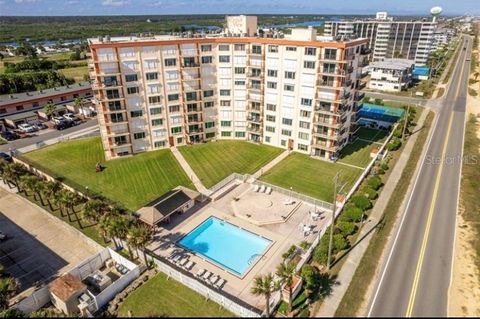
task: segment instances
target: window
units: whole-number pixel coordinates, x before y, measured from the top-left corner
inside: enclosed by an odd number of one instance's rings
[[[114,143],[117,145],[122,145],[127,143],[127,139],[126,136],[121,136],[117,137],[114,137]]]
[[[214,107],[214,102],[212,101],[208,101],[210,102],[204,102],[204,108],[207,108]]]
[[[221,51],[229,51],[230,49],[230,45],[225,44],[221,44],[218,46],[218,50]]]
[[[295,47],[287,46],[286,49],[286,51],[297,51],[297,48]]]
[[[245,136],[245,132],[235,132],[235,137],[240,138],[244,138]]]
[[[300,132],[298,134],[298,138],[305,140],[308,140],[309,139],[309,135],[308,133]]]
[[[286,140],[281,140],[281,146],[285,147],[287,142]]]
[[[219,62],[222,63],[229,63],[230,61],[230,56],[226,55],[223,55],[219,56]]]
[[[230,107],[231,105],[231,101],[229,100],[221,100],[220,102],[220,106],[226,107]]]
[[[295,72],[287,71],[285,71],[285,79],[295,79]]]
[[[130,94],[138,94],[139,92],[139,88],[135,86],[136,87],[128,87],[127,89],[127,93]]]
[[[270,136],[266,136],[265,138],[265,142],[268,143],[272,142],[271,141],[271,137]]]
[[[338,49],[330,49],[326,48],[324,54],[324,59],[331,60],[336,60],[337,50]]]
[[[237,51],[245,51],[245,44],[234,44],[234,50]]]
[[[171,129],[171,133],[174,134],[178,134],[182,132],[182,127],[172,127]]]
[[[315,61],[304,61],[304,68],[309,69],[315,69]]]
[[[200,58],[202,59],[201,60],[202,64],[207,64],[212,63],[212,56],[204,56]]]
[[[268,111],[276,111],[276,105],[272,104],[266,104],[266,107]]]
[[[233,83],[237,86],[240,86],[245,85],[245,81],[243,80],[237,80]]]
[[[220,90],[220,96],[230,96],[230,90],[226,90],[222,89],[224,90]]]
[[[157,115],[162,113],[163,112],[163,108],[161,107],[157,107],[153,108],[150,108],[150,115]]]
[[[158,73],[156,72],[148,72],[150,73],[146,73],[146,79],[149,80],[157,80],[158,78]]]
[[[304,144],[300,144],[300,142],[297,146],[298,150],[305,151],[309,150],[308,149],[308,146]]]
[[[186,95],[186,100],[188,101],[192,101],[197,100],[197,92],[187,92]]]
[[[257,77],[261,76],[261,69],[257,68],[252,68],[251,72],[253,77]]]
[[[159,104],[160,102],[160,96],[151,96],[147,99],[149,99],[149,104]]]
[[[222,137],[229,137],[231,136],[231,132],[229,131],[222,131],[221,134]]]
[[[269,45],[268,48],[268,52],[274,53],[278,53],[278,46],[276,45]]]
[[[126,82],[130,82],[137,81],[138,79],[138,78],[137,74],[127,74],[129,75],[125,75],[125,80]]]
[[[208,52],[212,51],[212,45],[208,44],[209,45],[201,45],[201,51],[204,52]]]
[[[157,148],[165,147],[166,144],[165,141],[157,141],[155,142],[154,143],[154,147]]]
[[[140,139],[146,138],[145,137],[145,132],[142,132],[138,133],[134,133],[134,138],[135,140]]]
[[[172,101],[178,101],[179,99],[179,94],[169,94],[168,96],[168,100],[169,102]]]
[[[261,54],[262,52],[262,47],[259,45],[252,45],[252,53],[255,54]]]
[[[274,89],[278,88],[277,87],[277,83],[275,82],[267,82],[267,88]]]
[[[281,134],[287,136],[291,136],[292,132],[290,130],[282,129]]]
[[[275,118],[277,118],[273,115],[266,115],[266,121],[273,122],[275,122]]]
[[[294,91],[294,85],[286,84],[284,86],[284,90],[287,91]]]
[[[8,112],[7,111],[6,108],[0,108],[0,114],[4,114]]]
[[[110,115],[111,122],[115,123],[122,122],[124,121],[123,116],[121,113],[114,113]]]
[[[17,111],[20,111],[24,109],[23,105],[17,105],[16,108]]]
[[[311,113],[310,111],[300,110],[300,115],[301,117],[305,117],[309,118],[311,114]]]
[[[170,105],[169,108],[169,112],[171,113],[180,112],[180,105]]]
[[[231,127],[231,121],[221,121],[221,127]]]
[[[299,121],[299,127],[305,129],[309,129],[310,127],[310,123],[308,122],[303,121]]]
[[[163,119],[154,119],[151,121],[152,125],[153,126],[159,126],[163,125]]]
[[[108,107],[110,111],[122,110],[120,109],[122,109],[120,101],[112,101],[108,102]]]
[[[141,117],[143,114],[142,110],[134,110],[136,111],[132,111],[131,110],[130,115],[132,118],[138,117]]]
[[[272,77],[277,77],[278,72],[279,71],[275,70],[268,69],[267,72],[267,76]]]
[[[316,48],[312,48],[308,47],[306,48],[305,49],[305,55],[315,56],[316,54]]]
[[[302,98],[301,99],[301,105],[308,106],[312,106],[312,99]]]
[[[215,122],[211,121],[213,122],[206,122],[205,124],[205,128],[207,129],[216,127],[215,126]]]
[[[270,126],[266,126],[265,129],[267,132],[271,132],[274,133],[275,131],[275,127]]]
[[[208,98],[206,97],[210,97],[214,95],[214,91],[212,90],[206,90],[204,91],[203,92],[203,97]]]
[[[234,72],[236,74],[245,74],[245,67],[235,67]]]
[[[176,66],[176,59],[174,58],[167,58],[169,59],[165,59],[164,62],[165,66],[167,67],[172,66]]]
[[[293,122],[293,120],[291,119],[286,118],[282,118],[282,124],[291,126]]]

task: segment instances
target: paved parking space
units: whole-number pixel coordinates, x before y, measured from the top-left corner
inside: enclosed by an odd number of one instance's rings
[[[25,290],[37,284],[48,280],[53,276],[63,273],[86,258],[99,251],[97,247],[90,245],[77,234],[66,228],[61,221],[50,218],[36,206],[17,195],[8,192],[0,187],[0,230],[8,236],[7,240],[0,242],[0,263],[5,266],[7,271],[20,281],[20,290]]]

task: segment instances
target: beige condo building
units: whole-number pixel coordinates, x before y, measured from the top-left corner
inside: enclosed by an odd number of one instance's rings
[[[284,148],[327,159],[337,155],[355,129],[359,79],[368,54],[367,39],[336,41],[331,37],[317,36],[315,29],[293,29],[291,35],[268,34],[257,35],[256,17],[248,16],[227,17],[227,28],[223,34],[211,35],[136,37],[89,39],[91,58],[89,65],[97,107],[103,145],[107,159],[174,146],[220,139],[245,140]]]

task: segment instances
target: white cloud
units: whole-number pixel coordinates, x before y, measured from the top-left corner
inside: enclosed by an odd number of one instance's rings
[[[31,3],[38,2],[41,0],[15,0],[15,3],[19,4],[26,3]]]
[[[161,1],[156,1],[158,2],[148,3],[147,6],[152,7],[159,7],[163,5],[163,2]]]
[[[104,0],[102,3],[103,6],[107,6],[118,7],[124,6],[130,3],[130,1],[126,0]]]

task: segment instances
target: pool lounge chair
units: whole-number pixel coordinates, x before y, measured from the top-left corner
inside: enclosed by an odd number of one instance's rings
[[[188,262],[189,261],[189,257],[186,256],[182,258],[178,263],[178,265],[182,267],[186,265]]]
[[[172,262],[176,264],[177,263],[179,262],[182,256],[179,254],[175,254],[177,255],[174,255],[171,259]]]
[[[271,187],[267,187],[265,193],[269,195],[272,193],[272,188]]]
[[[261,185],[259,191],[260,193],[264,193],[265,190],[265,186],[263,185]]]
[[[284,201],[284,205],[291,205],[295,203],[296,202],[292,199],[288,199]]]
[[[209,284],[214,285],[215,285],[215,283],[219,280],[219,276],[217,275],[215,275],[209,279],[208,282]]]
[[[192,261],[188,261],[183,268],[186,270],[190,270],[194,265],[194,262]]]
[[[200,269],[199,269],[195,275],[197,277],[201,277],[205,274],[206,270],[202,268]]]
[[[214,285],[216,288],[221,289],[225,283],[226,281],[222,278],[220,278]]]
[[[259,185],[254,185],[253,191],[256,192],[258,192],[260,187]]]
[[[211,272],[207,271],[202,275],[202,276],[201,278],[206,281],[208,280],[208,279],[212,274]]]

